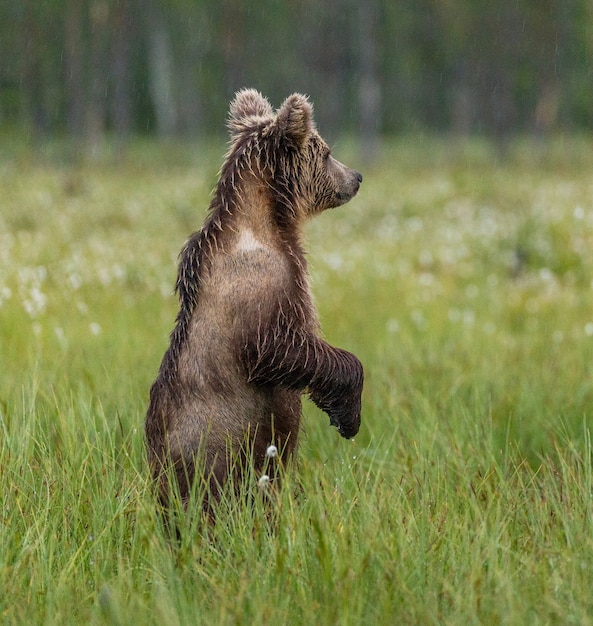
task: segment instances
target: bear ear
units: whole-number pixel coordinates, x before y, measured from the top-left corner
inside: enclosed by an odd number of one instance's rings
[[[228,125],[231,132],[237,132],[246,127],[246,118],[255,117],[267,117],[273,115],[273,110],[267,99],[261,93],[254,89],[244,89],[237,92],[234,99],[231,103],[229,113]]]
[[[313,109],[311,104],[306,96],[295,93],[288,97],[279,109],[277,119],[278,128],[285,137],[293,142],[300,147],[310,134],[314,128],[313,119]]]

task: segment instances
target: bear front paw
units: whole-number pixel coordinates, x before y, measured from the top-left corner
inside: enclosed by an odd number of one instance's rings
[[[355,436],[359,431],[361,420],[361,400],[360,390],[343,395],[341,393],[337,399],[335,393],[331,398],[324,397],[317,393],[310,393],[310,397],[317,406],[329,416],[331,425],[336,427],[342,437],[349,439]]]
[[[346,412],[340,412],[327,411],[330,419],[330,425],[335,426],[338,430],[341,436],[347,439],[352,439],[359,431],[361,421],[360,414],[360,409],[356,413],[347,415]]]

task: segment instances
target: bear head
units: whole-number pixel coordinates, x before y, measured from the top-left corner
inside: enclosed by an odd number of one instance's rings
[[[270,189],[278,209],[296,218],[303,218],[346,203],[356,194],[362,181],[362,175],[333,158],[327,144],[318,133],[313,120],[313,108],[306,96],[295,94],[288,97],[277,111],[273,110],[269,102],[257,90],[247,89],[238,92],[230,107],[228,124],[231,135],[231,148],[228,160],[238,168],[247,168]]]

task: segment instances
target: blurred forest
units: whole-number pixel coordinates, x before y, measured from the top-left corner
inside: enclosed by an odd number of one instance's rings
[[[0,129],[24,128],[33,139],[60,133],[96,145],[109,133],[124,142],[130,135],[144,133],[167,137],[184,137],[220,131],[230,96],[244,85],[259,88],[276,107],[292,91],[306,92],[315,104],[317,121],[325,134],[345,132],[372,140],[381,135],[421,130],[465,135],[479,133],[501,139],[516,133],[546,133],[554,131],[589,131],[593,129],[593,0],[303,0],[246,2],[242,0],[1,0],[0,5]]]

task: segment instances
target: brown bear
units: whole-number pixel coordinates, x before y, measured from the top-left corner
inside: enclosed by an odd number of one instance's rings
[[[169,501],[168,469],[172,469],[185,507],[194,477],[208,485],[209,498],[216,500],[233,466],[241,479],[242,462],[251,458],[257,472],[265,466],[267,446],[276,445],[280,457],[288,460],[297,443],[301,414],[301,397],[306,391],[315,404],[326,412],[343,437],[352,438],[359,431],[363,374],[362,364],[352,353],[331,346],[322,339],[309,286],[307,265],[301,241],[302,224],[311,216],[349,201],[357,192],[363,176],[334,159],[314,125],[311,105],[305,96],[293,93],[275,113],[267,100],[256,90],[241,90],[231,104],[229,122],[231,142],[206,220],[200,231],[192,235],[181,252],[176,286],[181,304],[169,345],[151,390],[145,427],[149,462],[163,502]]]

